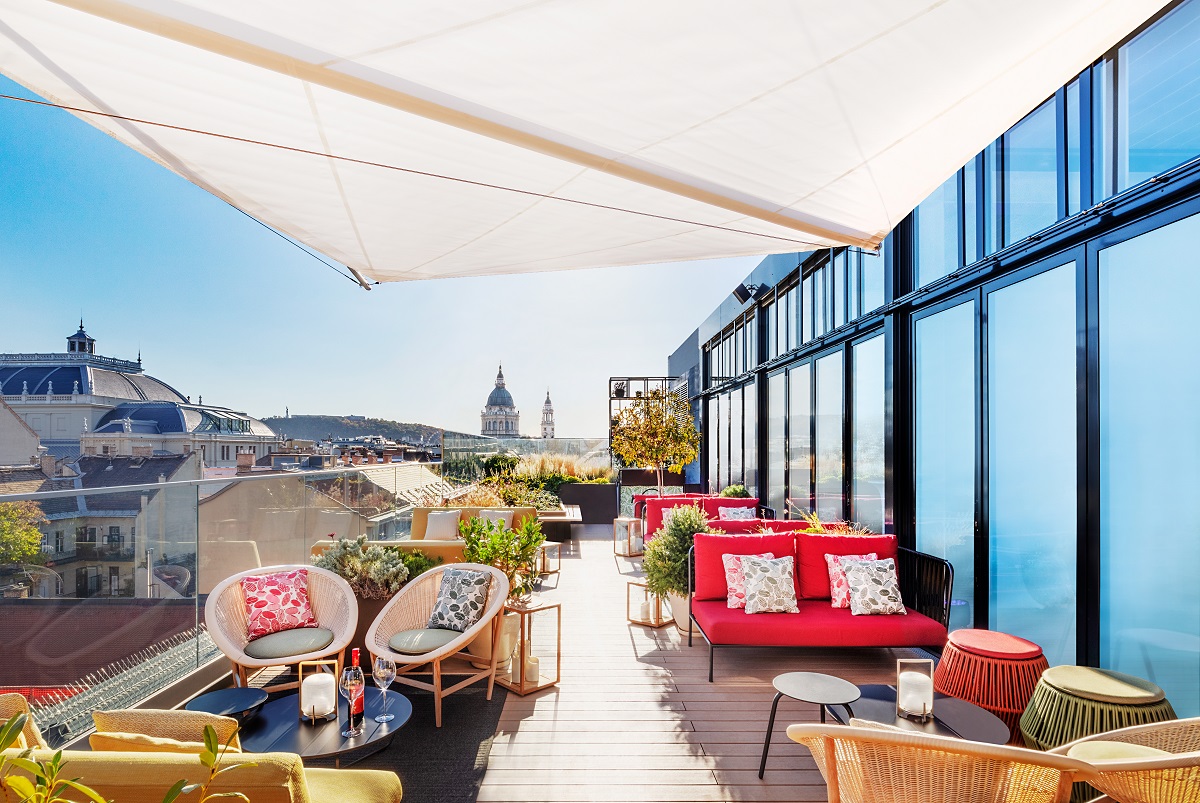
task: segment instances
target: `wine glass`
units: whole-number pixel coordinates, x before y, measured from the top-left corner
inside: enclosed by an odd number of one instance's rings
[[[372,676],[375,683],[379,688],[383,697],[383,712],[373,718],[377,723],[385,723],[393,720],[395,716],[386,712],[388,700],[386,691],[397,675],[397,668],[395,662],[387,658],[376,656],[372,668]]]
[[[361,667],[355,666],[349,666],[344,669],[340,681],[339,686],[341,693],[348,701],[348,708],[347,729],[342,732],[342,736],[348,738],[359,736],[363,733],[361,714],[356,725],[353,714],[356,700],[360,698],[365,692],[365,678]]]

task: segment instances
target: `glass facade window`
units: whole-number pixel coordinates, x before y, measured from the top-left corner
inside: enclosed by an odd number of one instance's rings
[[[798,335],[798,319],[797,298],[799,294],[799,290],[794,287],[788,290],[785,296],[785,305],[787,340],[787,350],[789,351],[799,347],[800,343]]]
[[[1116,105],[1120,119],[1116,131],[1116,166],[1118,191],[1128,188],[1200,154],[1200,59],[1195,58],[1200,45],[1200,3],[1194,0],[1182,4],[1119,49],[1117,70]]]
[[[1200,330],[1195,323],[1194,300],[1200,296],[1200,277],[1192,257],[1200,231],[1200,216],[1193,216],[1099,251],[1100,493],[1100,665],[1146,678],[1161,686],[1180,717],[1200,716],[1200,583],[1196,582],[1195,567],[1200,565],[1200,522],[1192,511],[1200,473],[1195,447],[1200,443],[1200,373],[1195,370],[1195,355],[1200,352]]]
[[[959,177],[956,172],[914,210],[916,287],[923,287],[949,274],[959,267],[960,244],[959,235]]]
[[[778,331],[777,320],[777,303],[773,301],[765,306],[765,316],[767,331],[766,335],[767,339],[767,359],[770,360],[779,355]]]
[[[1003,213],[1000,201],[1000,189],[1001,181],[999,161],[999,147],[997,143],[992,143],[983,151],[984,231],[985,254],[989,254],[1001,249]]]
[[[742,327],[738,326],[733,334],[734,342],[734,367],[733,376],[739,376],[745,372],[744,357],[744,333]]]
[[[961,173],[963,214],[963,229],[961,265],[969,265],[977,261],[980,257],[978,200],[979,196],[978,188],[979,176],[977,165],[978,159],[972,159],[964,167]]]
[[[824,520],[841,520],[845,518],[843,500],[844,453],[843,434],[844,400],[844,370],[842,353],[839,351],[816,360],[816,412],[815,416],[816,494],[816,512]]]
[[[863,252],[856,250],[848,252],[848,261],[846,277],[846,294],[848,310],[848,320],[856,320],[862,313],[861,296],[859,291],[860,283],[860,275],[862,271]]]
[[[852,498],[851,519],[876,532],[884,532],[885,416],[885,337],[881,334],[868,340],[855,344],[852,351],[853,380],[852,389],[853,406],[852,427]]]
[[[950,624],[952,630],[973,626],[975,588],[974,549],[976,440],[975,325],[974,304],[967,302],[920,319],[914,323],[914,466],[916,549],[945,558],[952,563],[955,572]]]
[[[846,289],[847,281],[846,276],[849,251],[841,250],[834,255],[831,264],[831,279],[833,286],[833,317],[832,328],[838,328],[846,323]]]
[[[758,317],[755,315],[747,315],[745,326],[746,348],[746,357],[748,367],[752,369],[759,364],[757,342],[757,325]]]
[[[1081,167],[1082,163],[1082,146],[1080,92],[1080,83],[1078,79],[1067,86],[1065,93],[1066,109],[1067,214],[1072,216],[1091,204],[1082,199]]]
[[[1052,224],[1058,219],[1057,124],[1056,102],[1051,100],[1041,106],[1003,135],[1003,190],[1005,245],[1011,244]]]
[[[713,396],[707,400],[705,417],[708,454],[708,467],[707,474],[710,491],[717,491],[721,489],[713,487],[717,484],[720,473],[719,405],[718,397]]]
[[[788,370],[788,497],[790,505],[805,511],[812,511],[812,471],[813,467],[812,444],[812,363],[805,363]]]
[[[814,338],[820,338],[828,332],[828,322],[827,313],[829,306],[827,292],[827,268],[823,266],[813,272],[813,291],[814,295],[813,310],[813,320],[814,324],[813,333]]]
[[[742,407],[743,395],[740,388],[729,393],[729,430],[730,434],[729,449],[729,475],[725,484],[743,484],[743,446]]]
[[[787,462],[785,425],[787,416],[786,381],[786,374],[781,371],[768,377],[767,384],[767,464],[767,485],[766,503],[775,509],[778,516],[782,517],[786,508],[786,472]]]
[[[814,315],[813,292],[815,280],[811,275],[803,280],[801,287],[802,297],[801,326],[803,344],[814,339]]]
[[[1076,361],[1076,265],[1069,263],[990,293],[987,298],[989,475],[989,628],[1027,638],[1041,645],[1051,665],[1076,663],[1077,432]]]
[[[885,241],[878,254],[873,254],[866,252],[860,253],[861,269],[861,310],[863,314],[869,313],[884,305],[885,301],[885,254],[891,239],[890,235]]]
[[[759,497],[757,444],[758,428],[757,403],[757,387],[751,382],[742,387],[742,427],[744,432],[743,447],[743,482],[752,496]]]

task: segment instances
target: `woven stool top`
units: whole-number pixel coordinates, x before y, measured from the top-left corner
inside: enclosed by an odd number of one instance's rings
[[[1057,689],[1070,695],[1093,701],[1120,704],[1146,704],[1158,702],[1164,699],[1164,690],[1151,682],[1123,673],[1089,667],[1063,665],[1049,668],[1042,674],[1042,680]]]
[[[981,656],[1000,659],[1019,660],[1036,658],[1042,655],[1042,649],[1035,643],[1022,638],[1001,632],[978,629],[962,629],[953,631],[949,634],[948,641],[962,651]]]

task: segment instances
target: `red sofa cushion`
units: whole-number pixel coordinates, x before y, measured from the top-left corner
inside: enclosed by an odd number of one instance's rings
[[[718,602],[713,600],[693,600],[692,612],[711,643],[719,645],[751,645],[807,647],[942,647],[946,641],[947,631],[937,622],[913,610],[904,615],[875,615],[853,616],[848,609],[835,609],[823,600],[802,600],[798,601],[799,613],[774,613],[748,614],[739,609],[729,609],[724,599]]]
[[[719,509],[723,507],[730,508],[757,508],[759,499],[755,498],[732,498],[714,497],[710,496],[702,499],[702,507],[707,518],[712,519],[719,519]]]
[[[643,494],[635,494],[632,496],[633,508],[633,517],[639,517],[643,511],[644,503],[650,499],[679,498],[702,498],[704,494],[672,494],[661,496],[656,493],[645,493]]]
[[[726,534],[739,534],[743,535],[754,534],[763,534],[761,530],[771,522],[756,518],[747,520],[727,521],[720,521],[710,518],[708,522],[710,528]]]
[[[663,527],[663,511],[668,508],[690,505],[699,505],[700,499],[692,497],[680,496],[676,497],[648,498],[645,504],[646,516],[644,537],[649,541]]]
[[[880,560],[897,557],[897,543],[895,535],[853,536],[798,533],[798,553],[799,596],[803,599],[829,599],[831,594],[827,565],[824,554],[848,555],[875,552]]]
[[[717,535],[700,533],[695,536],[695,581],[694,590],[696,600],[720,600],[721,605],[727,605],[727,589],[722,554],[754,555],[770,552],[776,557],[795,556],[795,541],[793,535]]]

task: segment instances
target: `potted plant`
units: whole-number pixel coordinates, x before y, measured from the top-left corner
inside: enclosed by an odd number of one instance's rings
[[[468,562],[493,566],[505,574],[510,583],[509,602],[521,601],[531,596],[537,576],[536,562],[539,550],[545,540],[540,524],[535,516],[527,516],[509,529],[501,523],[473,516],[459,523],[459,530],[464,543],[464,559]],[[499,637],[494,649],[498,655],[497,666],[504,669],[508,665],[519,634],[520,618],[518,614],[505,612],[502,619]],[[487,628],[467,647],[470,653],[480,659],[472,664],[478,668],[486,668],[493,653],[491,628]]]
[[[669,509],[671,514],[653,539],[646,543],[643,559],[643,564],[648,591],[668,600],[676,625],[685,634],[692,626],[689,615],[688,592],[688,554],[694,542],[694,534],[719,532],[709,527],[707,519],[698,505],[686,505]]]
[[[365,639],[366,633],[387,602],[407,582],[441,562],[441,558],[430,558],[419,550],[408,550],[376,544],[368,547],[366,534],[354,539],[338,539],[321,554],[311,559],[312,565],[332,571],[347,580],[355,593],[359,609],[358,625],[351,645],[366,649]]]
[[[639,395],[632,404],[620,412],[611,440],[611,450],[627,465],[655,470],[660,496],[663,492],[663,476],[666,471],[681,471],[683,466],[695,460],[699,452],[700,438],[687,399],[682,395],[655,388],[645,395]]]
[[[736,484],[728,486],[721,491],[719,496],[725,498],[750,498],[751,495],[743,484]]]

